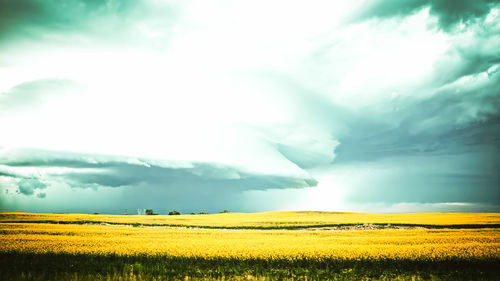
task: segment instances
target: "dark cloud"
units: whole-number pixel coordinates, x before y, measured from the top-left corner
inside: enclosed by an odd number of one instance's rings
[[[425,99],[412,101],[406,99],[400,103],[396,101],[393,107],[400,109],[371,121],[369,120],[359,120],[351,123],[351,132],[339,140],[340,144],[336,151],[337,155],[336,162],[351,161],[372,161],[379,158],[410,155],[425,155],[447,153],[463,153],[474,149],[479,146],[500,147],[500,73],[498,73],[476,87],[467,88],[459,87],[451,87],[438,91],[433,95]],[[385,118],[392,121],[387,123],[380,122]]]
[[[84,28],[91,20],[104,14],[115,14],[118,16],[125,14],[135,1],[83,0],[68,0],[63,2],[55,0],[47,0],[43,1],[31,0],[0,0],[0,30],[3,30],[2,35],[14,31],[21,31],[28,32],[30,28],[41,28],[61,30],[72,30]]]
[[[97,172],[82,172],[67,173],[60,176],[65,180],[72,183],[72,187],[86,187],[95,185],[112,187],[131,186],[143,183],[166,186],[192,186],[207,188],[216,188],[217,186],[232,187],[236,190],[284,188],[295,188],[313,186],[318,183],[312,178],[298,178],[267,175],[260,175],[243,172],[233,167],[203,163],[192,163],[190,168],[170,168],[152,164],[148,164],[149,160],[135,159],[131,162],[129,157],[111,157],[103,155],[83,154],[71,153],[34,149],[19,149],[3,153],[0,157],[0,164],[12,167],[59,167],[79,169],[97,169]],[[4,172],[7,177],[13,174]]]
[[[457,23],[468,23],[478,18],[482,18],[487,15],[494,4],[500,3],[498,0],[436,0],[430,1],[431,7],[431,14],[436,15],[439,19],[440,24],[443,29],[447,30]]]
[[[36,189],[44,189],[48,186],[39,180],[34,178],[23,178],[17,183],[19,192],[25,195],[33,195]]]
[[[238,192],[255,189],[259,190],[279,188],[297,188],[313,186],[318,183],[312,178],[296,178],[277,176],[258,175],[245,173],[239,171],[228,167],[213,166],[209,164],[195,164],[189,168],[169,168],[154,166],[149,167],[124,163],[114,163],[110,168],[94,173],[68,173],[63,176],[74,187],[84,187],[95,184],[108,187],[135,186],[142,184],[160,186],[166,189],[188,189],[194,191],[202,189],[209,189],[230,192]]]
[[[303,87],[287,77],[273,76],[273,81],[280,81],[291,96],[298,95],[297,99],[307,110],[301,113],[309,122],[324,125],[341,144],[335,149],[336,157],[332,163],[340,163],[358,161],[373,161],[386,157],[417,155],[421,156],[448,153],[464,153],[483,145],[494,147],[500,147],[500,71],[490,72],[489,77],[477,78],[463,84],[450,85],[434,90],[434,94],[423,99],[418,93],[420,89],[412,96],[396,98],[390,103],[384,105],[384,110],[375,115],[362,111],[351,110],[338,105]],[[319,164],[324,164],[324,158],[311,152],[280,144],[277,148],[283,155],[300,167],[309,168]]]
[[[27,149],[22,151],[21,155],[19,155],[19,159],[4,157],[0,156],[0,163],[12,167],[56,167],[79,168],[104,168],[109,167],[113,165],[112,161],[99,160],[103,162],[96,162],[92,156],[85,157],[81,157],[81,159],[69,159],[73,154],[68,154],[62,158],[52,158],[46,157],[51,154],[47,152],[42,152],[38,150]],[[33,151],[34,155],[30,158],[23,154],[26,154],[26,151]],[[55,153],[60,155],[63,153]]]
[[[359,20],[374,18],[387,18],[397,16],[405,16],[413,13],[425,7],[430,7],[430,13],[438,18],[440,27],[444,30],[448,31],[452,29],[456,24],[461,23],[467,24],[481,18],[484,18],[494,6],[500,3],[498,0],[377,0],[373,1],[369,1],[365,7],[356,17]]]
[[[426,0],[391,0],[387,1],[381,0],[377,0],[373,1],[368,1],[365,7],[361,10],[357,16],[360,17],[357,19],[365,19],[375,17],[382,18],[386,18],[396,16],[402,16],[410,14],[414,12],[418,9],[428,5],[430,1]]]
[[[17,175],[17,174],[9,172],[3,171],[0,170],[0,176],[15,178],[21,177]]]
[[[114,213],[127,209],[131,212],[138,208],[151,208],[160,213],[164,214],[173,209],[183,212],[216,212],[222,209],[258,211],[259,201],[248,204],[242,196],[245,191],[256,190],[311,187],[317,185],[317,181],[311,177],[301,177],[255,174],[242,171],[234,167],[207,163],[191,163],[176,167],[164,167],[147,160],[124,157],[70,153],[31,149],[14,149],[0,154],[0,165],[7,167],[7,171],[0,171],[0,175],[14,179],[9,184],[17,185],[18,193],[35,196],[42,199],[51,197],[45,194],[70,187],[75,191],[88,194],[95,192],[95,196],[106,196],[105,204],[96,202],[87,202],[87,207],[83,210],[66,206],[66,211],[92,211]],[[39,178],[32,176],[28,177],[9,172],[28,168],[57,168],[57,173],[44,172],[43,183]],[[48,184],[53,188],[47,192],[41,192]],[[109,197],[109,194],[120,194],[115,197]]]
[[[97,173],[64,174],[64,182],[75,188],[94,188],[101,189],[105,187],[122,190],[122,194],[116,203],[132,211],[138,208],[152,208],[160,213],[164,214],[173,209],[183,212],[216,212],[223,209],[238,210],[245,210],[243,206],[246,202],[241,198],[241,194],[250,190],[261,190],[291,188],[302,188],[316,185],[317,181],[312,178],[298,178],[278,176],[249,174],[227,167],[215,166],[208,164],[196,164],[191,168],[169,168],[153,166],[149,167],[118,163],[109,168]],[[260,202],[251,202],[253,210],[258,210]]]
[[[500,167],[500,71],[491,71],[488,75],[484,73],[463,82],[449,83],[442,87],[423,85],[412,95],[395,98],[379,107],[370,107],[365,111],[351,110],[336,104],[284,77],[277,80],[286,85],[291,85],[287,88],[287,93],[305,96],[297,98],[307,111],[302,113],[312,125],[319,123],[327,126],[340,143],[335,150],[336,157],[333,161],[331,174],[342,173],[342,169],[353,170],[364,170],[359,176],[361,184],[352,184],[346,192],[350,195],[346,200],[359,203],[381,202],[391,204],[403,202],[426,203],[457,202],[479,202],[498,205],[500,180],[497,172]],[[290,160],[303,168],[309,168],[320,162],[308,151],[282,145],[278,145],[277,150]],[[420,91],[432,91],[428,96],[420,95]],[[464,72],[455,75],[455,81],[457,76],[464,76]]]
[[[78,168],[106,168],[121,162],[125,162],[130,158],[125,156],[121,157],[116,156],[112,157],[104,155],[85,153],[87,154],[64,152],[51,150],[37,149],[24,148],[20,149],[11,149],[4,151],[0,154],[0,164],[12,167],[55,167]]]
[[[462,77],[488,71],[493,67],[500,65],[500,24],[496,22],[491,22],[471,27],[475,31],[470,35],[465,35],[459,36],[452,41],[452,45],[445,55],[438,58],[434,65],[435,71],[433,76],[438,86],[452,82]]]
[[[36,177],[31,176],[27,176],[13,172],[6,171],[2,171],[2,168],[0,168],[0,177],[4,177],[13,181],[7,185],[12,187],[17,188],[15,192],[26,195],[34,195],[36,190],[45,189],[48,185]],[[0,181],[0,188],[3,187],[2,181]],[[9,194],[8,189],[6,189],[4,193]],[[43,198],[42,196],[38,198]]]
[[[179,190],[194,192],[201,190],[209,191],[214,194],[222,192],[235,193],[254,189],[261,190],[279,188],[298,188],[314,186],[318,183],[312,178],[301,178],[271,175],[261,175],[244,172],[232,167],[205,163],[193,163],[188,167],[179,167],[171,168],[150,164],[146,161],[137,160],[131,163],[128,158],[85,155],[29,149],[30,150],[15,150],[0,157],[0,163],[12,168],[29,167],[44,167],[73,168],[72,172],[61,173],[49,176],[52,181],[68,183],[72,188],[105,187],[124,187],[151,186],[160,188],[166,191]],[[35,181],[23,181],[22,194],[33,194]],[[6,176],[13,177],[13,173],[1,172]]]
[[[103,35],[98,37],[105,40],[122,36],[130,36],[127,30],[133,27],[133,22],[149,20],[156,15],[161,14],[163,22],[168,26],[173,22],[177,10],[172,3],[152,3],[147,1],[119,0],[68,0],[64,1],[52,0],[41,1],[37,0],[0,0],[0,42],[19,39],[30,40],[42,40],[47,38],[47,34],[65,34],[69,32],[87,40],[94,40],[96,35]],[[59,40],[64,40],[64,36],[59,36]],[[154,24],[161,27],[166,25],[160,24]],[[53,41],[55,36],[49,36]],[[134,38],[139,38],[136,33]]]
[[[393,112],[368,119],[356,119],[350,121],[350,132],[339,139],[340,144],[335,151],[337,155],[334,164],[340,167],[347,164],[361,170],[364,164],[371,168],[366,168],[369,172],[363,175],[363,181],[371,184],[354,186],[349,192],[351,202],[380,202],[393,204],[399,202],[437,203],[442,202],[479,202],[496,205],[500,204],[500,177],[498,173],[500,169],[500,86],[500,73],[497,72],[475,86],[457,84],[437,90],[432,96],[423,99],[416,97],[395,101],[392,107],[398,109]]]
[[[380,202],[393,204],[400,202],[432,203],[449,202],[473,202],[500,205],[500,191],[498,187],[500,183],[500,177],[497,172],[500,167],[500,161],[493,156],[499,154],[500,150],[490,147],[481,147],[472,152],[462,154],[434,156],[423,158],[418,156],[398,157],[375,162],[377,172],[367,173],[362,176],[364,180],[370,182],[370,186],[362,185],[353,186],[349,191],[348,200],[355,202]]]
[[[0,163],[14,170],[26,167],[35,168],[72,168],[64,172],[48,173],[44,176],[44,182],[56,188],[71,188],[80,192],[96,192],[94,196],[106,196],[106,203],[87,202],[87,207],[83,210],[66,206],[66,211],[100,212],[117,213],[127,209],[132,212],[138,208],[151,208],[164,215],[173,209],[183,212],[216,212],[224,209],[257,211],[259,207],[259,201],[248,204],[242,196],[245,191],[275,189],[308,187],[317,185],[317,181],[311,177],[294,177],[254,174],[241,171],[236,168],[217,164],[203,163],[193,163],[179,167],[165,167],[148,163],[152,161],[125,158],[56,152],[31,149],[26,151],[19,149],[5,153],[0,159]],[[46,193],[36,192],[46,186],[36,178],[27,178],[17,177],[21,179],[18,184],[19,194],[34,195],[42,199],[46,197]],[[6,176],[11,177],[16,175],[10,173],[2,173]],[[110,192],[119,196],[109,197]]]

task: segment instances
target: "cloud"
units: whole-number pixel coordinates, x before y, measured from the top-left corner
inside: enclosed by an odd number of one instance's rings
[[[488,14],[493,6],[497,5],[500,1],[496,0],[436,0],[431,2],[431,14],[435,14],[439,19],[440,24],[443,29],[447,30],[457,23],[462,23],[467,24],[472,21],[483,18]]]
[[[33,81],[25,82],[14,87],[7,92],[0,93],[0,115],[11,114],[17,112],[37,110],[46,103],[50,103],[51,101],[63,98],[67,95],[75,95],[82,92],[85,87],[77,82],[65,79],[42,79]]]
[[[500,132],[497,125],[500,120],[500,94],[498,90],[500,86],[500,73],[489,76],[484,73],[476,77],[470,77],[459,83],[437,90],[435,94],[425,99],[396,100],[391,107],[400,109],[379,117],[383,119],[393,120],[392,124],[385,124],[376,120],[364,120],[351,122],[351,130],[349,135],[339,139],[340,145],[336,151],[337,157],[335,161],[373,159],[383,157],[412,154],[413,155],[422,155],[440,153],[455,153],[472,149],[479,146],[499,146]],[[371,128],[367,131],[365,127]]]
[[[468,32],[459,33],[450,38],[450,47],[444,55],[437,59],[434,65],[434,73],[435,81],[441,85],[452,82],[465,76],[486,72],[494,71],[500,64],[500,35],[499,12],[495,15],[492,15],[491,20],[486,20],[470,27]]]
[[[0,169],[0,176],[4,177],[8,177],[15,178],[19,177],[19,176],[13,173],[6,171],[1,171]]]
[[[36,189],[44,189],[48,186],[39,180],[31,178],[23,178],[17,183],[19,192],[25,195],[33,195]]]
[[[317,185],[316,180],[311,177],[290,177],[268,174],[254,174],[232,167],[218,164],[202,163],[171,163],[154,160],[141,159],[101,155],[92,155],[58,152],[31,150],[11,150],[0,156],[0,169],[1,176],[22,178],[18,185],[23,194],[32,195],[35,188],[45,188],[41,183],[31,178],[38,174],[48,181],[59,182],[64,182],[75,188],[99,187],[103,188],[128,186],[133,187],[141,185],[156,186],[167,190],[180,189],[195,191],[201,189],[210,189],[236,193],[249,189],[298,188]],[[29,170],[36,171],[30,175]]]
[[[430,14],[438,18],[440,28],[446,31],[452,30],[457,24],[462,23],[467,25],[477,20],[480,20],[486,17],[493,7],[497,7],[499,1],[495,0],[413,0],[409,1],[405,0],[394,0],[390,1],[378,0],[373,1],[369,1],[365,7],[356,15],[357,19],[382,18],[388,18],[396,16],[407,16],[425,7],[430,7]]]
[[[10,0],[0,0],[0,44],[13,52],[19,51],[19,43],[24,51],[31,50],[26,44],[42,49],[48,45],[55,47],[67,46],[78,49],[83,47],[94,48],[98,45],[117,46],[138,46],[150,49],[163,49],[169,45],[177,22],[185,4],[180,2],[145,0],[141,1],[119,0],[74,0],[64,1],[63,6],[58,0],[49,0],[45,1],[31,0],[14,1]],[[7,55],[7,59],[17,59]]]
[[[19,1],[5,0],[0,0],[0,28],[4,31],[0,39],[4,39],[17,33],[28,35],[38,34],[42,31],[52,30],[61,31],[78,31],[87,29],[96,21],[105,15],[113,15],[117,17],[123,17],[128,16],[135,1],[119,1],[97,0],[92,1],[74,0],[66,1],[62,6],[59,1],[51,0],[44,1],[28,0]]]
[[[104,187],[137,186],[141,184],[159,186],[167,190],[178,189],[183,189],[186,193],[190,190],[194,192],[205,189],[210,189],[228,192],[239,192],[250,189],[298,188],[313,186],[318,183],[312,178],[297,178],[267,175],[256,175],[243,173],[231,168],[213,166],[209,164],[193,164],[193,167],[187,168],[166,168],[154,166],[146,167],[138,165],[120,164],[116,163],[111,167],[95,173],[70,173],[62,175],[66,182],[75,187],[85,187],[95,184]]]
[[[381,203],[386,204],[396,204],[400,202],[428,203],[451,202],[464,202],[500,205],[498,185],[500,181],[500,177],[496,171],[500,168],[500,162],[497,156],[500,152],[497,146],[491,146],[482,145],[469,150],[462,149],[451,153],[445,151],[413,154],[398,153],[370,158],[360,158],[349,162],[340,160],[329,167],[310,172],[319,180],[318,186],[340,191],[341,199],[331,198],[332,202],[341,203],[337,205]],[[318,195],[319,198],[328,197],[328,191],[323,195]],[[314,206],[313,201],[309,204]]]
[[[498,186],[500,179],[490,172],[484,172],[470,165],[471,171],[462,171],[454,173],[446,173],[450,171],[435,166],[436,171],[431,171],[424,168],[417,170],[413,168],[399,169],[394,166],[384,168],[386,170],[379,172],[372,172],[371,175],[363,175],[364,181],[370,181],[372,185],[370,189],[364,186],[354,186],[350,189],[347,197],[347,201],[361,203],[378,202],[394,204],[398,202],[431,203],[437,203],[449,200],[452,201],[484,203],[496,205],[500,205]],[[486,158],[484,153],[491,152],[498,153],[499,151],[489,151],[487,150],[473,155],[478,158],[459,156],[449,157],[450,160],[463,161],[480,161]],[[406,167],[419,163],[419,160],[414,158],[408,158],[404,159],[392,159],[392,165],[399,165]],[[442,164],[453,165],[451,163],[443,162]],[[498,163],[494,167],[499,168]],[[435,160],[441,159],[436,156]]]
[[[386,18],[396,16],[404,16],[409,15],[413,13],[418,9],[423,7],[430,2],[429,1],[415,0],[404,0],[382,1],[369,1],[365,7],[358,11],[356,16],[360,18],[357,19],[365,19],[373,17]]]
[[[400,213],[423,212],[489,212],[494,213],[500,211],[500,206],[498,205],[475,203],[453,202],[429,203],[423,203],[401,202],[402,203],[390,204],[364,204],[358,205],[359,210],[363,211],[372,210],[377,210],[376,213]]]
[[[17,132],[3,136],[2,144],[7,147],[32,147],[58,151],[73,151],[90,155],[94,154],[127,155],[133,158],[158,159],[162,161],[212,163],[238,167],[252,174],[270,174],[288,177],[308,175],[295,161],[305,163],[309,167],[331,162],[336,143],[334,137],[327,131],[322,131],[326,126],[320,123],[313,125],[309,122],[307,112],[315,109],[294,109],[304,98],[290,99],[290,104],[282,104],[278,98],[287,94],[281,90],[279,94],[273,93],[268,85],[262,83],[257,87],[249,81],[235,81],[229,83],[218,77],[206,82],[207,89],[213,90],[214,94],[200,99],[199,92],[207,90],[197,84],[193,88],[174,83],[144,84],[145,90],[125,87],[120,83],[111,83],[110,88],[90,86],[79,94],[74,94],[80,89],[71,82],[46,80],[24,83],[3,94],[4,99],[0,99],[0,105],[9,109],[0,115],[0,123],[7,132]],[[243,86],[246,91],[237,98],[231,93],[237,93]],[[221,106],[221,100],[231,102],[231,106]],[[72,161],[61,156],[57,161]],[[163,91],[175,93],[164,96]],[[18,163],[23,155],[16,155]],[[79,163],[65,163],[72,166]],[[294,116],[293,111],[300,112]]]
[[[401,17],[396,21],[382,21],[371,24],[380,26],[375,28],[379,30],[384,26],[390,26],[395,30],[390,34],[395,34],[401,29],[405,32],[414,29],[407,24],[414,18],[425,18],[424,22],[413,22],[412,25],[425,24],[426,34],[434,34],[434,45],[445,47],[433,60],[433,71],[429,72],[429,67],[425,69],[428,82],[424,79],[417,84],[421,91],[427,91],[426,87],[439,87],[453,82],[462,77],[487,71],[500,63],[500,53],[496,50],[500,49],[500,26],[499,21],[500,1],[449,1],[437,0],[435,1],[372,1],[358,12],[367,14],[359,17],[363,19],[375,18],[386,19],[396,16]],[[425,56],[421,55],[429,48],[423,45],[404,58],[409,61],[411,56],[427,59],[431,58],[431,54]],[[433,22],[431,15],[437,16],[440,27],[446,31],[445,33],[432,28]],[[429,14],[423,7],[430,7]],[[421,38],[422,42],[431,42]],[[410,83],[405,83],[407,88]],[[393,44],[397,44],[393,39]]]
[[[81,154],[30,149],[17,149],[0,152],[0,176],[5,177],[0,183],[1,188],[17,188],[22,195],[34,196],[38,199],[48,200],[46,204],[56,201],[51,210],[59,210],[63,205],[60,201],[64,193],[64,200],[76,204],[64,207],[73,210],[77,208],[90,209],[98,211],[116,212],[125,208],[132,210],[139,208],[153,208],[163,214],[174,208],[183,212],[202,211],[217,212],[221,208],[240,210],[245,202],[242,194],[248,190],[298,189],[317,185],[317,180],[312,177],[290,176],[267,174],[256,174],[234,167],[210,163],[178,163],[118,156]],[[23,202],[28,199],[15,198],[10,194],[4,199],[8,202]],[[39,208],[47,208],[47,204]],[[107,190],[117,190],[111,193]],[[97,197],[103,200],[96,201]]]
[[[0,51],[0,126],[3,132],[0,142],[0,176],[9,188],[24,179],[37,179],[48,186],[41,193],[39,188],[22,188],[32,196],[9,194],[8,201],[41,208],[43,202],[75,210],[64,198],[76,203],[81,195],[101,210],[112,201],[108,210],[143,208],[150,202],[156,209],[164,206],[211,206],[216,211],[218,203],[255,210],[266,202],[294,200],[298,202],[319,190],[326,193],[330,185],[350,196],[345,200],[366,203],[371,199],[391,204],[395,202],[466,202],[460,194],[469,194],[471,200],[484,201],[497,194],[492,188],[499,181],[491,172],[500,166],[494,155],[498,150],[500,107],[499,9],[496,1],[319,1],[307,5],[281,1],[224,2],[102,1],[67,1],[62,5],[56,1],[0,1]],[[327,174],[340,172],[336,167],[372,170],[375,175],[327,179]],[[280,196],[248,202],[247,193]],[[414,163],[434,168],[409,172]],[[313,198],[327,205],[329,198],[318,193]],[[86,210],[82,201],[77,210]],[[355,16],[357,21],[344,21]]]

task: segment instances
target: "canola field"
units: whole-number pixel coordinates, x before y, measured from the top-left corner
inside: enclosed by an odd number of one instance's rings
[[[435,225],[500,225],[500,213],[418,213],[396,214],[380,214],[337,212],[313,212],[307,211],[297,212],[289,211],[287,212],[234,213],[183,215],[170,216],[166,215],[106,215],[74,214],[47,214],[25,213],[0,213],[0,222],[18,221],[33,222],[58,222],[87,223],[91,222],[102,223],[162,226],[183,226],[213,228],[258,228],[262,229],[287,228],[298,228],[320,226],[365,224],[424,225],[430,226]]]
[[[383,215],[353,213],[275,212],[273,213],[161,216],[117,216],[109,215],[0,213],[0,274],[3,280],[210,280],[363,280],[497,280],[500,275],[500,214],[417,214]],[[415,228],[395,229],[364,229],[335,230],[309,227],[314,226],[355,225],[359,224],[384,224],[419,225]]]
[[[424,259],[428,260],[462,258],[487,259],[500,257],[500,231],[496,229],[433,229],[387,230],[325,231],[254,230],[175,229],[165,228],[144,228],[94,225],[75,225],[31,224],[20,223],[16,224],[1,224],[0,229],[0,251],[15,251],[29,253],[105,254],[132,255],[164,255],[180,257],[225,258],[275,258],[294,259],[298,258],[373,259]]]

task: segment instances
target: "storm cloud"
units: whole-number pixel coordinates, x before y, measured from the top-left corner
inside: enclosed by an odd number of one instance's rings
[[[15,1],[11,0],[1,0],[0,5],[2,8],[0,12],[0,28],[2,31],[0,38],[4,42],[10,39],[33,40],[43,40],[43,34],[74,33],[87,37],[86,34],[90,32],[96,35],[103,33],[104,29],[109,32],[114,32],[113,36],[116,36],[123,31],[127,21],[134,17],[135,9],[141,9],[145,6],[135,1],[120,1],[98,0],[89,1],[79,0],[73,0],[62,2],[55,0],[44,1],[28,0]]]
[[[174,209],[184,212],[232,210],[249,211],[300,209],[383,212],[426,211],[500,211],[500,159],[500,1],[487,0],[335,1],[314,1],[307,5],[285,1],[253,1],[248,3],[215,1],[64,1],[20,1],[0,0],[0,205],[0,210],[122,213],[124,209],[153,208],[161,214]]]
[[[460,23],[468,25],[487,16],[491,9],[497,5],[500,1],[496,0],[409,0],[393,0],[389,1],[379,0],[367,1],[366,7],[359,12],[359,19],[368,19],[373,17],[382,18],[388,18],[396,16],[403,17],[416,12],[420,9],[430,7],[430,14],[436,16],[439,21],[440,28],[448,31]]]
[[[47,197],[47,193],[37,192],[51,185],[56,186],[62,183],[75,190],[82,189],[91,189],[96,192],[108,188],[118,188],[130,193],[130,189],[138,189],[134,197],[143,198],[135,203],[131,209],[148,206],[157,210],[168,211],[164,205],[174,206],[179,210],[187,212],[194,209],[205,210],[199,206],[201,197],[205,200],[213,201],[225,197],[235,196],[247,190],[262,190],[288,188],[301,188],[315,186],[318,182],[312,177],[307,178],[252,174],[233,167],[206,163],[171,163],[167,165],[149,164],[156,162],[142,159],[110,156],[106,155],[93,155],[55,152],[31,149],[5,152],[0,155],[1,164],[0,173],[4,184],[10,181],[17,187],[16,192],[28,196],[36,196],[42,199]],[[120,202],[120,207],[130,205],[130,202]],[[215,206],[211,206],[211,211],[218,211]],[[165,197],[173,198],[166,201]]]

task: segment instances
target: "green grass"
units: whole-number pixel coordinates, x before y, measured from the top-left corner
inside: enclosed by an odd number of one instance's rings
[[[378,260],[300,259],[243,259],[221,258],[195,258],[141,255],[132,256],[108,255],[34,254],[11,252],[0,254],[0,280],[185,280],[187,276],[189,280],[211,279],[220,280],[363,280],[498,280],[500,276],[500,260],[451,259],[434,261],[394,259]]]

